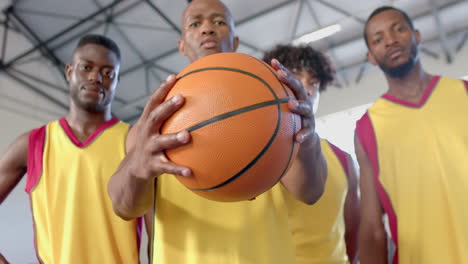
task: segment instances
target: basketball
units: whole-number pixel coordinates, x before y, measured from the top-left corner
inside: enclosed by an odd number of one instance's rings
[[[262,61],[248,55],[237,53],[220,53],[207,56],[192,63],[177,75],[177,81],[166,98],[181,94],[185,97],[185,104],[170,118],[166,121],[161,130],[162,134],[175,133],[184,129],[191,133],[191,142],[184,146],[166,151],[167,157],[174,162],[190,168],[194,174],[190,177],[176,176],[180,182],[196,194],[211,200],[226,202],[232,202],[252,199],[274,186],[286,172],[297,155],[298,146],[293,137],[300,128],[300,117],[289,110],[287,102],[295,97],[291,90],[276,78],[274,69]]]

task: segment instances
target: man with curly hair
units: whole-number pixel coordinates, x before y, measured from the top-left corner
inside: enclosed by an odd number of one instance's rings
[[[359,224],[358,178],[354,164],[350,155],[344,152],[326,140],[321,138],[321,146],[328,165],[328,175],[324,194],[316,204],[309,206],[296,201],[285,191],[284,195],[288,210],[290,227],[295,245],[296,259],[296,264],[327,263],[357,263],[357,236]],[[317,109],[320,95],[334,79],[335,70],[326,56],[321,52],[316,50],[309,46],[279,45],[265,53],[263,60],[268,63],[275,58],[291,71],[303,83],[315,113]]]

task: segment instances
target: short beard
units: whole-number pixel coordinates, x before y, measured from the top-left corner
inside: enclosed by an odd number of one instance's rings
[[[417,46],[413,45],[411,49],[411,53],[409,58],[407,62],[401,65],[392,68],[388,67],[387,67],[382,63],[378,64],[382,71],[389,76],[393,78],[402,78],[406,76],[414,67],[416,63],[417,59]]]

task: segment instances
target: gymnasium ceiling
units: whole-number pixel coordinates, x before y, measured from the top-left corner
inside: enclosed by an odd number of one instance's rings
[[[0,8],[4,11],[0,15],[0,73],[29,92],[32,96],[16,96],[2,87],[0,93],[3,102],[0,106],[19,104],[23,111],[35,113],[42,116],[64,115],[67,110],[67,87],[63,73],[64,64],[68,62],[79,37],[86,33],[104,34],[115,40],[120,46],[123,56],[121,72],[121,80],[113,107],[113,113],[123,120],[132,121],[139,115],[148,96],[168,74],[178,72],[188,64],[187,60],[178,53],[176,46],[181,27],[180,18],[187,1],[179,0],[0,0]],[[307,33],[335,24],[341,25],[341,31],[327,38],[310,43],[314,47],[325,51],[338,69],[338,77],[334,85],[342,88],[366,78],[368,64],[365,57],[366,50],[362,35],[363,23],[372,10],[382,5],[393,5],[407,11],[422,34],[423,40],[421,51],[426,55],[436,58],[442,63],[451,63],[468,38],[468,0],[312,0],[223,0],[231,10],[237,25],[237,34],[241,40],[239,51],[260,57],[264,51],[279,43],[288,43]],[[46,102],[46,107],[37,106],[38,99]]]

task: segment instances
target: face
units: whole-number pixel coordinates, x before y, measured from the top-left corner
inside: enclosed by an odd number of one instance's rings
[[[371,63],[378,66],[388,75],[394,78],[399,78],[403,77],[413,69],[418,60],[417,47],[420,42],[420,36],[418,31],[412,30],[402,14],[395,10],[386,10],[373,17],[368,23],[366,27],[366,35],[369,47],[368,58]]]
[[[77,49],[73,55],[72,64],[66,65],[66,76],[69,83],[70,93],[72,104],[88,112],[102,112],[110,108],[115,92],[119,77],[118,75],[120,66],[120,62],[114,52],[101,45],[87,44]]]
[[[320,94],[320,81],[319,79],[315,77],[315,75],[309,72],[302,70],[297,71],[293,70],[293,73],[296,78],[302,83],[309,97],[310,103],[312,104],[313,108],[313,112],[316,113],[319,104]]]
[[[230,13],[222,3],[217,0],[194,0],[189,5],[184,12],[182,22],[182,38],[179,42],[179,51],[192,62],[208,55],[223,52],[233,52],[237,49],[238,43],[238,38],[234,36],[234,23]]]

